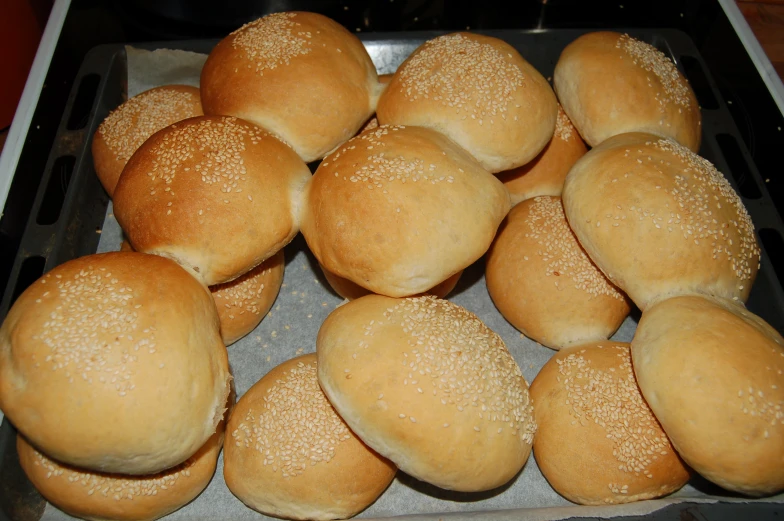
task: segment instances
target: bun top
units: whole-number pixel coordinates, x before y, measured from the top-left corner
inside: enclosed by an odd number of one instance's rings
[[[290,148],[262,129],[238,118],[201,116],[175,124],[157,133],[143,144],[128,163],[115,190],[114,207],[116,218],[136,251],[161,255],[174,259],[205,285],[214,285],[234,279],[276,253],[294,237],[298,230],[298,214],[301,192],[310,175],[308,168]]]
[[[124,166],[140,145],[156,132],[173,123],[192,117],[202,115],[199,88],[182,85],[167,85],[148,90],[129,99],[111,112],[99,127],[94,136],[92,146],[92,153],[97,175],[103,186],[111,197]]]
[[[624,295],[614,287],[590,260],[577,241],[564,216],[561,200],[556,197],[538,197],[519,203],[508,215],[487,255],[486,276],[487,289],[495,304],[504,317],[527,336],[548,347],[558,349],[571,345],[609,338],[619,327],[629,312],[629,305]]]
[[[424,126],[443,133],[468,151],[490,172],[498,172],[520,166],[532,160],[544,147],[552,137],[556,122],[557,104],[555,96],[547,81],[510,45],[500,39],[469,33],[456,33],[435,38],[424,43],[400,66],[378,103],[377,116],[381,124]]]
[[[760,252],[751,220],[741,200],[721,173],[709,162],[673,141],[646,134],[635,133],[614,136],[592,150],[576,163],[567,177],[563,193],[564,209],[570,225],[584,248],[596,265],[643,310],[654,299],[686,293],[703,293],[746,301],[759,266]]]
[[[726,489],[754,496],[772,494],[784,489],[784,356],[784,338],[763,320],[740,305],[724,299],[702,296],[681,296],[657,302],[644,311],[632,342],[633,363],[640,388],[648,403],[675,447],[686,462],[703,476]]]
[[[533,408],[522,373],[500,337],[464,308],[434,297],[398,299],[368,294],[334,310],[323,323],[317,338],[318,372],[319,383],[332,404],[352,430],[372,448],[390,459],[408,474],[443,488],[461,491],[481,491],[501,486],[519,472],[529,456],[536,426],[532,419]]]
[[[130,474],[154,473],[185,461],[205,443],[222,417],[230,387],[227,352],[220,338],[217,314],[210,293],[176,263],[160,257],[131,252],[116,252],[83,257],[61,264],[32,284],[17,300],[0,329],[0,408],[31,443],[53,458],[72,465],[96,471]]]
[[[375,293],[397,296],[405,296],[425,292],[469,265],[483,255],[489,246],[501,221],[509,209],[509,196],[501,183],[451,140],[433,130],[417,127],[384,126],[362,134],[351,140],[322,161],[307,188],[302,223],[302,232],[315,256],[326,269]]]
[[[625,503],[663,496],[677,490],[689,480],[689,473],[645,401],[638,387],[633,371],[629,344],[605,341],[568,348],[554,355],[542,368],[531,385],[530,392],[536,406],[535,413],[538,429],[534,444],[534,450],[539,468],[556,491],[570,500],[581,504],[596,505]]]
[[[559,104],[556,127],[553,137],[539,155],[529,163],[515,169],[499,173],[498,177],[510,193],[512,204],[516,205],[525,200],[538,196],[560,196],[562,192],[564,181],[570,169],[578,159],[587,152],[587,148],[566,114]]]
[[[395,476],[396,467],[363,444],[337,414],[319,387],[315,354],[309,354],[286,361],[274,368],[248,390],[238,403],[227,426],[233,441],[227,444],[224,455],[224,474],[227,485],[236,496],[249,506],[261,512],[285,518],[325,520],[349,518],[366,508],[384,491]]]
[[[304,12],[284,12],[269,15],[247,24],[223,39],[211,52],[201,73],[201,93],[205,114],[238,116],[265,128],[290,145],[306,163],[318,159],[354,135],[373,113],[381,90],[375,67],[360,40],[339,24],[322,15]]]
[[[209,287],[216,305],[220,321],[221,335],[224,343],[229,346],[254,330],[266,315],[274,303],[280,289],[284,275],[285,264],[284,251],[280,251],[252,270],[229,282]]]
[[[554,73],[554,88],[565,111],[587,143],[594,147],[613,135],[631,132],[644,132],[673,139],[696,153],[699,149],[701,138],[701,115],[697,100],[688,82],[669,58],[653,46],[624,34],[612,32],[596,32],[583,35],[567,46],[561,54]]]

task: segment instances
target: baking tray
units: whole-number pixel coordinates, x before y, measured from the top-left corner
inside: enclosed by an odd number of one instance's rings
[[[90,149],[90,139],[100,122],[126,98],[127,74],[125,46],[105,45],[94,48],[86,57],[75,79],[27,224],[5,293],[0,301],[0,318],[4,318],[16,297],[31,283],[48,270],[70,259],[95,252],[103,229],[109,199],[95,176]],[[655,46],[672,58],[692,83],[701,106],[703,119],[703,140],[700,154],[715,164],[728,178],[743,200],[754,222],[762,249],[762,265],[747,306],[780,331],[784,331],[784,225],[719,91],[693,43],[684,33],[670,29],[620,30]],[[0,520],[38,520],[46,503],[30,484],[19,466],[15,448],[16,431],[5,418],[0,429]],[[562,48],[588,30],[569,29],[524,31],[508,30],[479,32],[503,39],[512,45],[549,80]],[[784,510],[779,504],[762,500],[748,503],[678,503],[644,516],[627,516],[620,519],[772,519]],[[360,35],[380,73],[390,73],[419,44],[444,32],[417,32],[413,33],[369,33]],[[138,49],[168,48],[208,53],[218,40],[134,44]],[[477,281],[483,270],[483,259],[466,271],[476,274],[468,280]],[[720,496],[722,492],[696,477],[699,488]],[[301,237],[292,246],[305,249]],[[465,509],[473,510],[468,502]]]

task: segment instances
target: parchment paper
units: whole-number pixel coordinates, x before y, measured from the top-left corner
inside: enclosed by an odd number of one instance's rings
[[[710,495],[721,491],[698,478],[681,490],[665,499],[606,507],[590,507],[576,506],[560,496],[551,488],[540,472],[532,455],[522,472],[506,485],[490,492],[472,494],[448,492],[418,481],[401,472],[380,499],[357,517],[382,518],[396,516],[413,516],[418,519],[445,518],[456,520],[473,519],[479,515],[500,521],[511,520],[533,521],[563,519],[576,516],[612,517],[645,514],[679,501],[748,501],[747,499]],[[283,285],[270,313],[252,333],[228,348],[238,398],[271,369],[284,361],[301,354],[314,352],[317,332],[325,317],[343,301],[329,287],[300,234],[285,250],[286,261]],[[526,338],[512,327],[497,311],[488,295],[483,275],[484,263],[483,258],[465,271],[456,289],[448,299],[475,313],[504,340],[529,384],[554,352]],[[128,96],[167,82],[198,85],[199,72],[206,56],[180,51],[142,51],[129,48]],[[223,480],[221,455],[217,470],[207,490],[190,504],[165,518],[169,520],[231,519],[239,521],[246,520],[270,519],[246,507],[230,493]],[[123,235],[109,205],[98,252],[118,250]],[[636,320],[629,316],[614,336],[614,340],[630,342],[636,327]],[[73,519],[48,504],[42,519],[49,521]],[[388,55],[383,63],[375,62],[381,72],[390,72],[399,62],[390,64]],[[784,494],[765,501],[784,501]]]

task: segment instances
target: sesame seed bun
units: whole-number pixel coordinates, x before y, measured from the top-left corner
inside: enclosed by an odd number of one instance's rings
[[[550,141],[534,160],[520,167],[496,174],[509,192],[513,206],[535,196],[561,196],[565,178],[573,164],[588,151],[586,146],[559,105],[555,133]]]
[[[378,103],[377,116],[381,124],[424,126],[443,133],[468,151],[489,171],[494,173],[524,165],[533,159],[550,141],[556,125],[557,103],[553,91],[542,75],[520,56],[516,49],[500,39],[469,33],[456,33],[438,37],[424,43],[400,66]]]
[[[420,127],[393,127],[383,126],[352,139],[323,161],[306,188],[306,201],[303,213],[302,231],[312,252],[326,269],[375,293],[393,296],[406,296],[425,292],[470,265],[485,253],[510,206],[508,194],[501,183],[451,140],[432,130]]]
[[[232,344],[255,329],[273,305],[281,286],[284,273],[284,253],[282,249],[278,253],[247,273],[230,282],[210,287],[211,292],[217,308],[220,321],[221,334],[224,344],[228,345]]]
[[[245,25],[222,40],[209,55],[201,74],[201,95],[205,114],[238,116],[267,129],[289,144],[306,163],[320,158],[354,135],[373,113],[381,90],[375,67],[360,40],[336,22],[316,13],[287,12],[271,14]]]
[[[486,274],[487,289],[497,308],[505,318],[528,337],[548,347],[558,349],[574,344],[607,339],[615,332],[629,313],[630,307],[624,295],[603,276],[580,246],[565,218],[560,197],[537,197],[523,202],[511,210],[487,255]]]
[[[196,453],[181,464],[154,475],[135,476],[97,473],[62,464],[37,451],[21,435],[17,436],[17,450],[21,466],[28,478],[45,499],[61,510],[75,517],[98,521],[151,521],[162,517],[182,507],[198,496],[209,484],[215,472],[219,453],[223,444],[224,426],[222,421],[217,430]]]
[[[135,151],[154,133],[174,123],[188,118],[202,115],[200,96],[198,88],[182,85],[167,85],[148,90],[131,98],[112,111],[102,123],[94,135],[92,145],[92,155],[97,176],[111,198],[124,166]]]
[[[784,339],[772,327],[740,305],[724,299],[700,296],[684,296],[661,301],[644,311],[632,343],[632,354],[635,373],[642,393],[681,457],[700,474],[726,489],[752,496],[768,495],[784,490],[784,415],[781,409],[784,402]]]
[[[536,407],[534,413],[538,428],[534,442],[534,454],[538,466],[554,490],[571,501],[586,505],[618,504],[660,497],[680,489],[691,476],[642,396],[636,382],[632,368],[629,343],[599,342],[568,348],[554,355],[542,368],[531,385],[530,392]]]
[[[759,266],[760,252],[752,222],[741,200],[724,177],[709,162],[675,142],[650,135],[636,133],[614,136],[590,151],[573,166],[566,180],[562,197],[566,216],[577,238],[596,265],[643,310],[654,299],[689,293],[703,293],[746,301]]]
[[[291,241],[298,231],[298,213],[301,191],[310,176],[310,171],[291,149],[262,129],[238,118],[201,116],[175,124],[157,133],[140,147],[124,170],[114,195],[114,214],[135,251],[156,254],[174,259],[206,286],[233,280],[273,255]]]
[[[227,352],[220,339],[217,312],[209,292],[177,264],[165,258],[133,252],[114,252],[86,256],[61,264],[32,284],[16,301],[0,329],[0,408],[31,443],[54,459],[89,470],[137,475],[155,473],[179,464],[195,453],[214,432],[224,412],[230,384]]]
[[[530,455],[535,426],[528,386],[514,360],[499,336],[482,323],[475,315],[452,303],[432,297],[397,299],[376,295],[368,295],[345,304],[331,313],[321,327],[317,338],[318,376],[322,388],[332,404],[345,421],[362,440],[411,476],[443,488],[465,492],[489,490],[505,484],[521,470]]]
[[[353,300],[371,293],[371,292],[347,279],[340,277],[320,266],[327,282],[333,290],[341,297],[348,300]],[[441,298],[445,298],[456,286],[463,272],[462,270],[447,279],[424,293]]]
[[[565,111],[586,142],[593,147],[614,135],[631,132],[644,132],[673,139],[694,152],[699,150],[701,139],[701,115],[697,100],[688,82],[669,58],[652,45],[615,32],[593,32],[579,37],[564,49],[555,68],[554,77],[554,88]]]
[[[338,416],[320,389],[316,374],[316,354],[308,354],[287,361],[273,369],[243,395],[232,414],[227,427],[230,434],[224,453],[224,477],[231,492],[253,510],[283,518],[324,520],[348,518],[358,513],[374,502],[393,480],[397,470],[394,465],[365,446]]]

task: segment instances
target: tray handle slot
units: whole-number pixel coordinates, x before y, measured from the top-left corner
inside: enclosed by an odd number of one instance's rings
[[[699,60],[692,56],[684,55],[680,57],[682,69],[694,91],[701,109],[712,110],[717,110],[719,105]]]
[[[26,289],[39,278],[43,275],[45,269],[46,257],[38,255],[26,257],[20,267],[19,273],[16,279],[14,289],[9,307],[13,305],[16,300],[21,294]]]
[[[761,199],[761,191],[756,181],[735,137],[729,134],[722,133],[715,136],[716,141],[729,168],[729,173],[733,178],[739,191],[741,196],[748,199]]]
[[[37,225],[48,225],[53,224],[58,221],[71,179],[76,161],[75,156],[69,155],[57,157],[53,165],[51,174],[48,180],[43,199],[36,218]]]
[[[784,240],[779,232],[772,228],[761,228],[758,232],[762,246],[770,258],[770,262],[778,280],[780,286],[784,290]]]
[[[78,130],[82,129],[88,124],[90,115],[96,96],[101,77],[98,74],[92,73],[82,77],[78,88],[67,124],[67,130]]]

